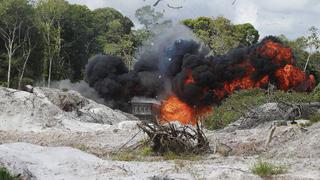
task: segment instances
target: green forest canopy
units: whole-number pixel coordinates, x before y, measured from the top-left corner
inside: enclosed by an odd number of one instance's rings
[[[101,8],[90,11],[87,6],[71,4],[64,0],[38,0],[36,4],[29,0],[0,0],[0,85],[17,88],[25,84],[32,84],[36,82],[41,82],[45,85],[50,85],[50,81],[68,79],[75,82],[83,79],[85,66],[89,58],[96,54],[107,54],[121,56],[129,68],[132,66],[135,51],[149,38],[153,36],[152,30],[160,25],[171,26],[171,20],[163,20],[163,14],[155,11],[152,7],[146,6],[137,10],[136,14],[137,18],[144,27],[133,31],[134,25],[132,21],[113,8]],[[221,55],[236,47],[252,45],[258,42],[259,32],[250,23],[240,24],[234,24],[229,20],[223,17],[212,18],[208,17],[201,17],[194,19],[186,19],[181,22],[191,30],[210,48],[213,55]],[[284,43],[292,47],[302,69],[305,63],[309,59],[308,71],[318,74],[320,56],[319,52],[318,29],[310,30],[311,35],[307,37],[300,37],[294,40],[287,39],[284,35],[280,36]],[[8,80],[8,70],[10,76]]]

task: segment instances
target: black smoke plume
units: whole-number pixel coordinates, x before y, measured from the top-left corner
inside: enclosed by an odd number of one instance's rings
[[[279,83],[275,75],[276,71],[288,64],[295,64],[294,59],[291,61],[282,60],[279,62],[274,60],[279,56],[276,55],[265,55],[263,50],[259,50],[269,41],[282,44],[276,37],[267,37],[258,44],[250,47],[242,47],[231,50],[228,54],[221,56],[209,56],[207,48],[193,40],[176,40],[171,44],[161,43],[153,48],[141,54],[135,65],[133,70],[129,71],[121,58],[112,56],[99,55],[90,59],[86,69],[86,80],[110,106],[126,111],[130,111],[130,101],[133,96],[142,96],[161,99],[173,93],[189,105],[197,107],[218,104],[221,100],[221,94],[217,95],[215,90],[223,89],[225,84],[241,78],[247,76],[248,68],[243,64],[248,63],[256,70],[250,74],[250,78],[254,81],[260,81],[263,77],[268,76],[269,78],[268,82],[275,84]],[[266,88],[267,83],[260,85],[261,88]],[[228,95],[225,91],[223,97]]]

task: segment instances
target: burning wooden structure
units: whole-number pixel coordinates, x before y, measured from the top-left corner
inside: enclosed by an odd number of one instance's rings
[[[132,114],[139,118],[140,120],[144,121],[148,121],[157,122],[157,120],[160,115],[160,111],[161,101],[159,101],[155,99],[143,97],[135,97],[131,100],[132,110]]]

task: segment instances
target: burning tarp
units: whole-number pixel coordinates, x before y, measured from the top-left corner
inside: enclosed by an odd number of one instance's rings
[[[121,58],[110,56],[97,56],[90,60],[86,70],[87,80],[90,86],[94,87],[101,97],[103,97],[106,101],[113,102],[114,107],[124,110],[128,110],[130,99],[135,96],[142,96],[156,98],[163,100],[160,112],[162,121],[167,121],[178,120],[185,124],[195,124],[198,118],[205,114],[212,111],[210,107],[218,104],[225,98],[235,91],[240,89],[261,88],[267,88],[269,82],[281,90],[310,91],[315,87],[315,80],[313,75],[308,75],[300,70],[296,65],[296,61],[291,49],[285,46],[277,39],[273,37],[267,37],[258,44],[248,47],[243,47],[231,50],[228,54],[221,56],[209,56],[201,45],[195,41],[191,40],[178,40],[168,47],[164,45],[159,46],[156,50],[142,54],[132,71],[128,71]]]

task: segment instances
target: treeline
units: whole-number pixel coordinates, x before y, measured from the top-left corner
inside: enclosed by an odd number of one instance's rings
[[[69,79],[72,81],[77,81],[83,79],[84,67],[89,57],[95,54],[102,53],[112,54],[123,56],[127,64],[131,61],[134,50],[141,44],[132,30],[133,24],[131,20],[112,8],[103,8],[92,11],[85,6],[70,4],[63,0],[39,0],[35,3],[28,0],[0,0],[0,82],[3,86],[18,87],[24,84],[31,84],[37,82],[43,83],[43,85],[49,85],[52,80]]]
[[[151,43],[146,41],[158,33],[160,29],[172,26],[172,21],[164,19],[163,12],[158,12],[149,5],[136,10],[136,17],[144,27],[134,30],[133,22],[116,10],[111,8],[103,8],[91,10],[85,6],[70,4],[64,0],[0,0],[0,86],[19,88],[26,84],[32,84],[37,83],[44,86],[50,86],[51,81],[66,79],[76,82],[83,79],[85,66],[89,58],[96,54],[107,54],[121,56],[130,69],[133,65],[134,53],[145,42]],[[235,25],[229,20],[223,17],[212,18],[200,17],[201,18],[183,20],[182,23],[192,30],[211,50],[211,55],[221,55],[235,47],[252,45],[258,42],[259,32],[249,23]],[[318,28],[312,27],[308,37],[301,37],[294,40],[289,40],[284,36],[279,36],[286,44],[292,47],[297,57],[300,67],[317,75],[319,71],[319,39]]]
[[[212,18],[204,17],[200,17],[196,19],[192,19],[184,20],[183,23],[191,29],[205,44],[209,46],[211,50],[213,55],[219,55],[224,54],[231,49],[241,46],[249,46],[257,43],[259,38],[259,32],[249,23],[234,25],[227,19],[223,17]],[[320,82],[319,71],[320,73],[320,32],[318,28],[313,26],[308,29],[308,36],[302,36],[292,40],[288,39],[285,35],[278,36],[278,39],[287,46],[291,47],[297,61],[297,66],[308,73],[314,74],[316,78],[317,82]]]

